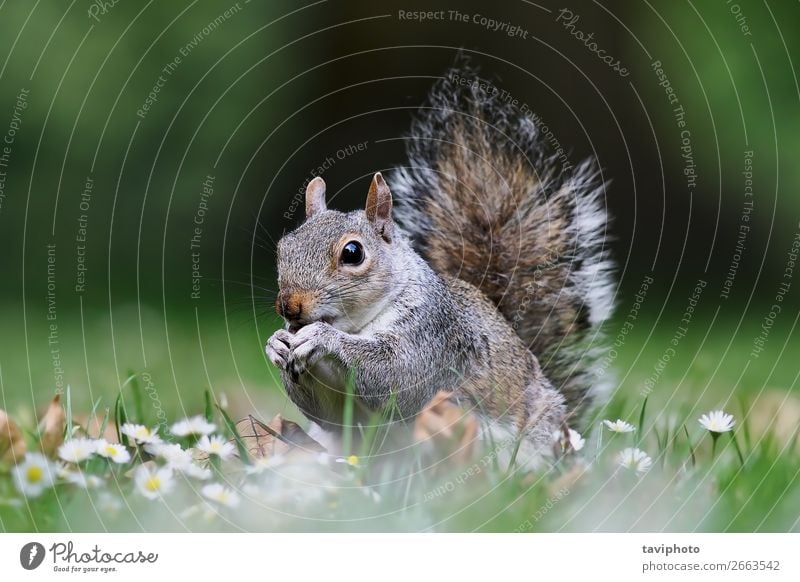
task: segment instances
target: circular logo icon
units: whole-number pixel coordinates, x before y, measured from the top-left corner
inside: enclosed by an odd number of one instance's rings
[[[40,566],[45,557],[45,549],[43,545],[37,542],[30,542],[23,546],[20,552],[20,562],[23,568],[27,570],[33,570]]]

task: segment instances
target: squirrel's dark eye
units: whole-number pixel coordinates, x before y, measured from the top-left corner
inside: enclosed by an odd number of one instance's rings
[[[341,253],[341,263],[347,265],[358,265],[362,263],[364,259],[364,250],[361,244],[356,241],[350,241],[343,246]]]

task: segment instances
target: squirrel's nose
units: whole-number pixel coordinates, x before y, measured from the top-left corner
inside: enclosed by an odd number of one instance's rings
[[[288,289],[284,289],[279,291],[276,303],[276,312],[287,320],[298,319],[303,315],[304,308],[307,312],[312,301],[312,297],[310,292],[305,290]]]

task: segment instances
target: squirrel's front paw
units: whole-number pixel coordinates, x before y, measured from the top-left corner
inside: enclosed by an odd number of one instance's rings
[[[266,345],[265,350],[268,357],[272,363],[282,370],[287,369],[289,359],[291,351],[290,347],[293,339],[292,334],[286,330],[280,329],[273,334],[269,339]]]
[[[333,329],[328,323],[317,322],[305,326],[292,336],[291,345],[291,351],[288,361],[289,370],[295,378],[306,371],[323,356],[330,351],[329,342]]]

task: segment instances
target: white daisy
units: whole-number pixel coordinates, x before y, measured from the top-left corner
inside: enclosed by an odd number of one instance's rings
[[[162,442],[161,438],[157,434],[158,428],[152,430],[143,425],[130,423],[124,423],[120,429],[120,432],[132,439],[138,444],[152,444]]]
[[[174,486],[173,474],[171,469],[167,467],[159,468],[152,468],[146,465],[141,465],[136,471],[134,477],[135,483],[137,488],[142,495],[149,499],[157,499],[171,491]]]
[[[170,431],[177,436],[182,437],[193,435],[210,435],[217,429],[216,425],[207,421],[201,414],[193,417],[182,420],[172,425]]]
[[[204,435],[198,442],[196,446],[197,449],[209,455],[215,455],[224,460],[229,458],[235,453],[235,446],[231,443],[225,440],[224,437],[218,435],[211,437]]]
[[[222,505],[233,508],[238,506],[240,502],[240,496],[234,491],[218,483],[215,483],[204,486],[201,490],[203,496]]]
[[[620,419],[615,420],[617,421],[604,420],[603,423],[610,431],[618,433],[630,433],[636,430],[635,426],[627,422]]]
[[[735,418],[730,414],[728,414],[721,410],[717,410],[702,415],[697,421],[707,430],[713,433],[722,433],[731,431],[735,424]]]
[[[65,461],[72,463],[79,463],[91,457],[97,451],[93,440],[85,438],[73,438],[63,443],[58,449],[58,457]]]
[[[652,459],[643,451],[637,448],[625,448],[618,456],[618,461],[621,466],[638,473],[645,473],[652,467]]]
[[[51,487],[54,481],[55,469],[53,465],[44,455],[37,453],[28,453],[22,462],[14,467],[12,471],[16,487],[21,493],[27,497],[37,497],[47,488]]]
[[[107,458],[116,463],[121,464],[128,463],[132,457],[129,452],[122,444],[114,443],[110,443],[104,439],[98,439],[95,443],[96,449],[96,453],[101,456]]]
[[[174,469],[181,469],[192,462],[192,456],[190,451],[182,449],[181,445],[161,442],[145,445],[145,450],[152,455],[161,458],[166,461],[167,465]]]

